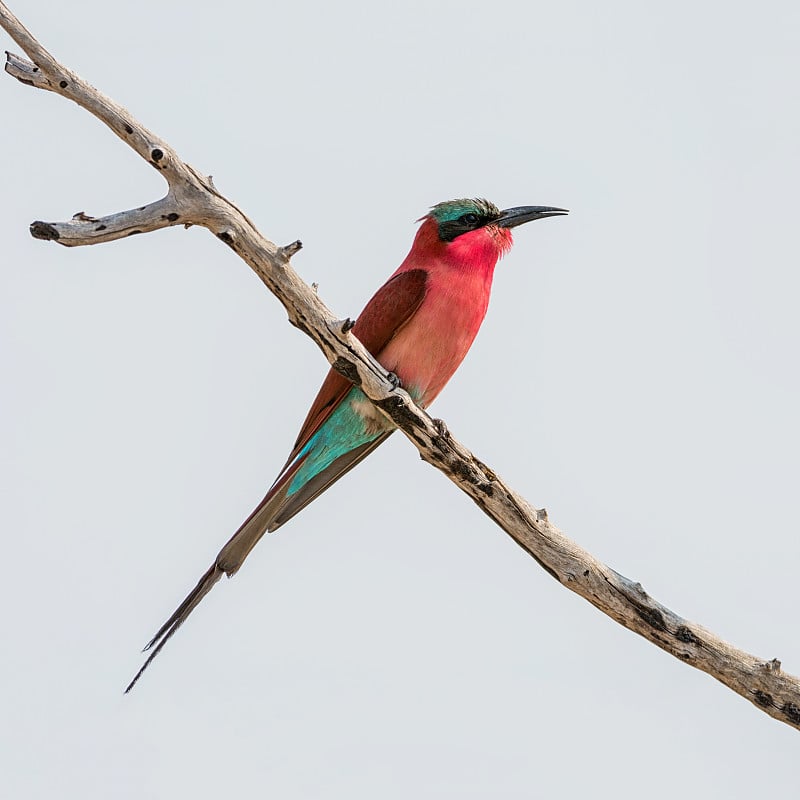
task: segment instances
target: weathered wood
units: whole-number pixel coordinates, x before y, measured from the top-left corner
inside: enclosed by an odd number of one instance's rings
[[[94,114],[164,177],[169,188],[164,198],[145,206],[96,219],[82,212],[65,222],[33,222],[31,235],[67,246],[96,244],[173,225],[201,225],[234,250],[255,272],[286,309],[290,322],[312,338],[332,365],[353,382],[387,415],[418,449],[422,458],[445,474],[562,585],[580,595],[610,617],[687,664],[708,673],[776,719],[800,730],[800,679],[783,672],[779,661],[760,659],[738,649],[698,625],[684,619],[650,597],[643,588],[594,558],[550,523],[544,510],[535,510],[449,433],[444,424],[421,410],[351,334],[352,321],[336,317],[292,268],[288,260],[301,248],[299,241],[280,248],[262,236],[245,214],[216,190],[211,179],[182,161],[172,147],[140,124],[129,112],[57,62],[0,2],[0,23],[31,60],[7,53],[6,72],[24,83],[62,95]]]

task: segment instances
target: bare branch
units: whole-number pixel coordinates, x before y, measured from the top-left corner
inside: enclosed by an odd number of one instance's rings
[[[33,238],[51,241],[67,246],[79,246],[105,242],[155,230],[177,224],[185,224],[177,210],[178,204],[170,194],[160,200],[146,206],[98,218],[79,212],[66,222],[52,222],[34,221],[29,228]]]
[[[651,598],[640,585],[620,575],[563,535],[548,519],[544,510],[535,510],[451,435],[444,424],[420,409],[352,335],[350,319],[337,319],[291,267],[288,260],[301,248],[299,242],[280,248],[262,236],[250,220],[232,203],[217,192],[211,180],[184,163],[168,144],[146,129],[125,110],[58,63],[0,2],[0,23],[33,62],[7,53],[6,72],[28,85],[61,94],[92,113],[163,175],[170,189],[164,198],[141,208],[95,219],[82,213],[65,223],[32,223],[31,234],[67,245],[93,244],[176,224],[200,225],[209,229],[246,261],[287,310],[290,322],[312,338],[335,368],[363,390],[375,405],[396,424],[418,449],[423,459],[443,472],[562,585],[579,594],[610,617],[692,667],[702,669],[776,719],[800,730],[800,679],[783,672],[777,659],[761,659],[735,648],[695,623],[689,622]]]

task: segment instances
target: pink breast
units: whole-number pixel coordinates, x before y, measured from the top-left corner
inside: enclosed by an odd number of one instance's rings
[[[491,277],[473,272],[467,274],[444,267],[433,273],[424,302],[412,319],[402,328],[381,353],[379,359],[386,368],[397,374],[405,388],[414,394],[421,405],[426,406],[436,397],[461,363],[473,342],[483,320],[488,306]]]

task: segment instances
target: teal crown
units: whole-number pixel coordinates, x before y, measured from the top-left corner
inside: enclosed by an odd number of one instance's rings
[[[441,202],[432,207],[429,216],[436,221],[438,226],[439,236],[442,241],[450,242],[462,234],[475,230],[488,224],[499,218],[501,213],[497,206],[485,199],[479,198],[463,198]]]

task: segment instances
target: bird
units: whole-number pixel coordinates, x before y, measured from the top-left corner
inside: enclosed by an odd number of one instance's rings
[[[486,314],[496,263],[512,247],[512,229],[530,221],[569,213],[566,209],[546,206],[519,206],[501,210],[488,200],[464,198],[437,203],[422,219],[410,250],[404,261],[369,301],[352,326],[352,333],[423,409],[427,407],[441,391],[469,351]],[[210,568],[143,650],[150,655],[125,690],[128,694],[158,653],[222,576],[234,576],[262,536],[279,528],[385,441],[396,428],[359,389],[333,368],[328,373],[306,417],[284,467],[260,503],[220,551]]]

